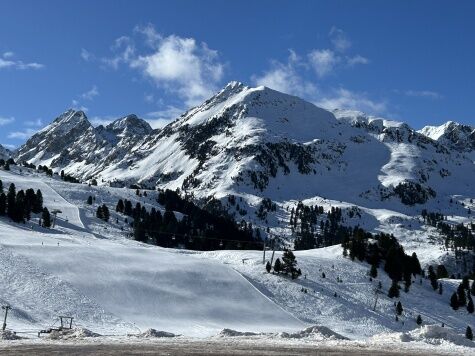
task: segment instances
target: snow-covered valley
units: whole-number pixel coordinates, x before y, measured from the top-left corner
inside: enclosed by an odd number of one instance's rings
[[[368,279],[369,264],[343,257],[341,246],[294,252],[303,275],[297,280],[266,272],[262,260],[262,251],[231,251],[227,250],[203,252],[177,249],[167,249],[140,243],[127,238],[123,228],[122,217],[114,211],[109,224],[93,216],[97,205],[104,203],[113,207],[117,199],[126,197],[163,210],[155,201],[153,192],[139,198],[133,190],[125,188],[98,187],[64,182],[56,177],[51,178],[27,168],[14,167],[9,173],[0,169],[0,178],[6,188],[12,182],[20,189],[42,189],[45,206],[61,210],[53,229],[39,227],[35,215],[27,224],[15,223],[0,217],[0,267],[1,303],[12,307],[8,320],[8,328],[17,331],[19,335],[33,337],[39,330],[53,325],[59,315],[73,316],[76,325],[113,338],[138,333],[151,328],[191,337],[212,337],[225,328],[262,334],[264,339],[269,339],[269,333],[297,332],[313,325],[321,325],[358,343],[367,345],[383,344],[376,335],[387,335],[388,342],[400,343],[403,338],[390,333],[407,333],[417,328],[416,315],[422,315],[423,325],[442,324],[455,335],[463,333],[467,325],[472,325],[473,317],[462,308],[454,313],[447,300],[458,283],[453,280],[443,280],[444,292],[442,296],[432,290],[428,279],[415,278],[409,294],[402,291],[399,299],[405,308],[402,316],[395,322],[394,300],[385,295],[391,281],[381,268],[373,282]],[[431,348],[433,343],[444,345],[443,352],[468,352],[470,343],[454,344],[443,338],[439,341],[416,340],[414,336],[410,347]],[[421,261],[432,261],[442,254],[437,247],[421,239],[407,247],[422,256]],[[332,337],[320,339],[313,337],[300,342],[335,342]],[[375,308],[375,291],[380,281],[383,287]],[[87,197],[92,194],[97,198],[93,206],[86,203]],[[271,251],[267,251],[266,260],[271,259]],[[275,258],[280,257],[283,252],[277,251]]]

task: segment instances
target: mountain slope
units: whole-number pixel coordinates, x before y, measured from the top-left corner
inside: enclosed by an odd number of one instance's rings
[[[430,229],[420,219],[421,211],[438,212],[448,216],[451,223],[470,222],[474,196],[475,166],[469,154],[443,141],[428,137],[430,130],[416,131],[406,124],[345,110],[327,111],[301,99],[263,87],[250,88],[233,81],[218,93],[201,105],[189,110],[161,130],[152,130],[146,123],[134,116],[124,117],[105,127],[93,128],[83,112],[68,111],[30,139],[16,153],[16,160],[48,165],[84,180],[96,178],[99,184],[117,186],[139,185],[143,187],[177,189],[204,201],[212,197],[220,199],[224,207],[239,220],[243,219],[269,234],[278,235],[291,242],[296,230],[289,225],[292,212],[300,201],[307,205],[320,205],[326,212],[336,207],[343,209],[341,224],[352,226],[358,225],[371,231],[386,231],[394,234],[409,245]],[[325,218],[320,216],[313,233],[318,234]],[[444,237],[434,230],[435,235],[442,242]]]
[[[4,159],[5,160],[11,157],[12,155],[10,151],[2,146],[1,144],[0,147],[0,159]]]

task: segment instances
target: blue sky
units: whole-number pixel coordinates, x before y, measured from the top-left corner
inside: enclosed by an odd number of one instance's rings
[[[250,85],[263,84],[307,99],[321,106],[351,108],[407,122],[417,129],[427,124],[440,124],[449,120],[475,125],[475,20],[475,2],[471,1],[212,1],[88,1],[18,1],[2,0],[0,4],[0,143],[10,147],[18,146],[33,132],[45,125],[68,108],[83,108],[95,125],[131,113],[136,113],[158,127],[190,106],[199,103],[232,79]]]

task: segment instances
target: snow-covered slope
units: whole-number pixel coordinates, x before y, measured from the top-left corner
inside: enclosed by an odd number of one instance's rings
[[[11,173],[0,170],[0,178],[7,187],[13,181],[18,189],[34,188],[42,190],[45,206],[61,210],[56,227],[51,230],[40,228],[35,217],[25,225],[11,223],[5,218],[0,218],[0,287],[2,291],[0,303],[13,306],[9,319],[9,327],[19,331],[44,328],[51,325],[58,315],[69,315],[75,317],[76,324],[108,334],[123,334],[153,327],[190,336],[214,335],[224,327],[260,331],[300,330],[306,325],[272,302],[232,268],[210,260],[206,261],[190,254],[148,246],[125,239],[120,227],[127,227],[122,221],[111,226],[93,217],[95,206],[86,205],[87,196],[94,193],[98,205],[128,194],[122,189],[89,187],[85,185],[69,184],[32,174],[25,170],[21,174],[15,169]]]
[[[94,217],[96,206],[105,203],[110,206],[120,197],[161,209],[155,202],[153,192],[141,197],[129,189],[67,183],[26,168],[13,167],[11,172],[0,171],[0,178],[5,186],[14,181],[18,188],[42,189],[45,206],[61,209],[56,227],[48,230],[39,227],[35,216],[26,225],[10,223],[7,218],[0,218],[0,303],[12,306],[7,327],[17,331],[31,331],[31,336],[36,336],[36,332],[52,325],[59,314],[74,316],[76,325],[107,335],[121,335],[139,332],[151,327],[189,336],[207,336],[216,334],[224,328],[250,332],[275,332],[300,330],[310,325],[320,325],[352,339],[361,340],[371,337],[370,342],[382,344],[373,337],[381,333],[409,331],[418,328],[414,318],[421,314],[424,325],[445,323],[449,336],[462,333],[473,317],[462,308],[454,313],[447,300],[459,281],[443,280],[444,291],[442,295],[432,290],[428,280],[416,278],[408,293],[401,291],[400,299],[405,309],[398,322],[394,320],[394,299],[389,299],[385,294],[390,282],[381,267],[373,282],[367,277],[369,265],[344,258],[340,246],[296,252],[297,260],[303,276],[296,280],[265,272],[261,251],[224,251],[202,252],[166,249],[139,243],[125,238],[122,229],[128,229],[121,215],[112,211],[111,223],[106,223]],[[466,341],[460,350],[448,342],[443,349],[470,352],[471,343]],[[374,309],[375,290],[381,280],[383,290]],[[92,206],[85,203],[89,194],[96,198]],[[407,250],[420,252],[420,242]],[[432,259],[439,253],[433,248]],[[283,253],[277,250],[275,259]]]

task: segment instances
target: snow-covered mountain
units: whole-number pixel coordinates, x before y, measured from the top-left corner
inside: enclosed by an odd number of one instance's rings
[[[457,123],[457,122],[450,121],[440,126],[426,126],[422,129],[419,132],[434,140],[439,142],[447,146],[463,152],[469,152],[475,150],[475,128],[471,126]]]
[[[474,177],[474,168],[459,151],[448,144],[466,147],[465,143],[475,135],[472,128],[451,123],[441,128],[425,128],[418,133],[406,124],[368,116],[362,113],[349,111],[329,112],[301,99],[263,87],[251,88],[232,81],[224,89],[201,105],[190,110],[161,130],[152,130],[146,122],[133,115],[126,116],[106,126],[92,127],[83,112],[70,110],[64,113],[26,142],[16,153],[17,160],[47,165],[83,179],[98,178],[105,182],[129,183],[192,190],[197,196],[224,195],[230,192],[247,192],[279,199],[300,199],[318,195],[327,195],[330,190],[341,199],[359,200],[363,194],[384,190],[382,197],[390,197],[398,184],[419,184],[428,193],[427,198],[441,194],[459,194],[466,191],[468,182]]]
[[[95,178],[100,184],[118,186],[140,185],[144,187],[178,189],[193,194],[197,199],[214,197],[222,200],[233,215],[280,234],[292,234],[287,225],[288,209],[300,200],[309,205],[314,204],[360,210],[359,217],[345,223],[363,226],[371,230],[381,229],[385,222],[417,215],[424,209],[466,217],[471,198],[475,196],[475,166],[469,154],[443,138],[449,130],[437,137],[430,128],[418,132],[406,124],[347,110],[327,111],[299,98],[264,87],[249,87],[237,82],[232,82],[201,105],[191,109],[161,130],[152,130],[146,122],[133,115],[126,116],[106,126],[93,127],[83,112],[68,110],[26,142],[16,153],[15,160],[50,166],[84,180]],[[266,217],[254,214],[262,206],[263,198],[269,198],[278,207]],[[226,196],[239,196],[241,202],[237,207],[227,204]],[[469,129],[457,125],[458,138]]]
[[[68,110],[62,114],[49,125],[31,137],[16,153],[16,159],[21,162],[26,161],[35,164],[46,165],[56,169],[64,169],[71,174],[86,179],[94,176],[111,165],[119,164],[123,158],[135,145],[152,132],[152,129],[148,123],[134,115],[128,115],[113,122],[106,126],[93,127],[83,111]]]
[[[7,159],[11,157],[11,151],[5,148],[1,145],[0,146],[0,159]]]

